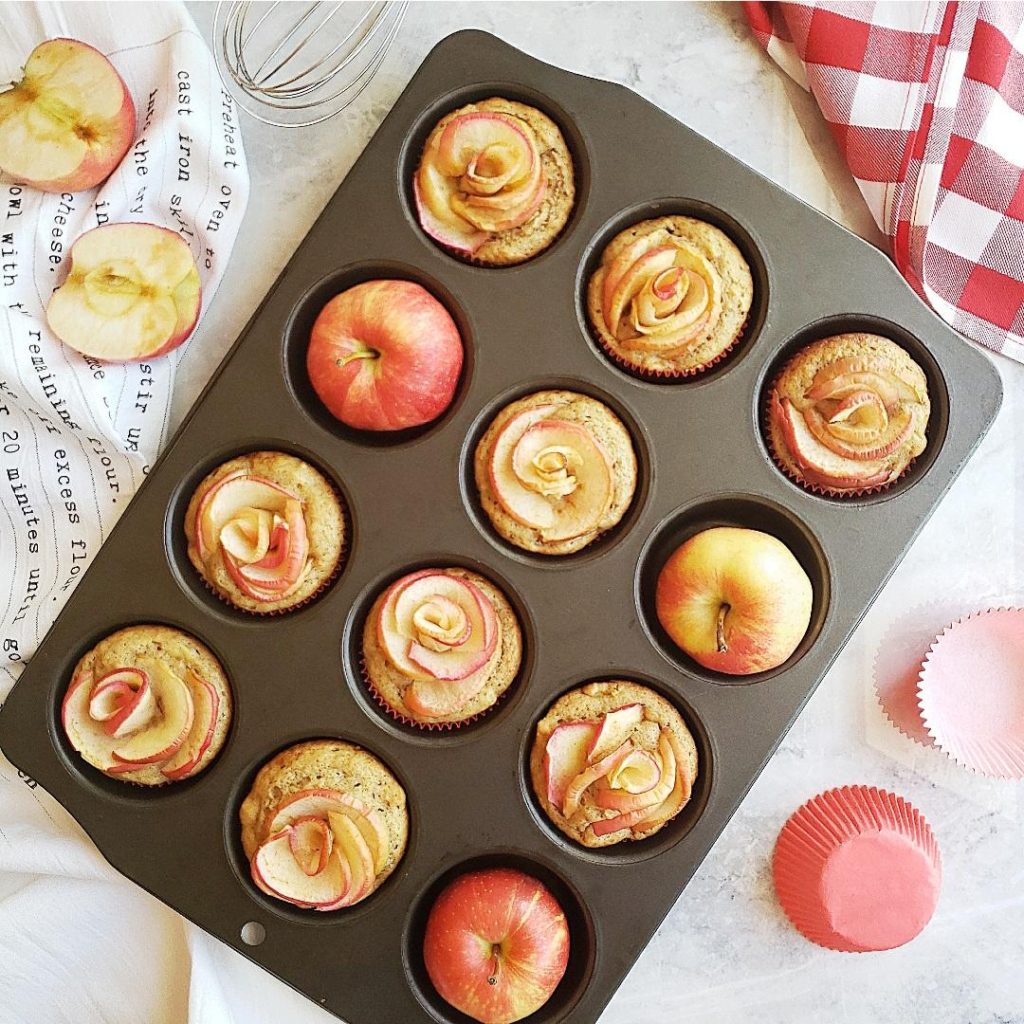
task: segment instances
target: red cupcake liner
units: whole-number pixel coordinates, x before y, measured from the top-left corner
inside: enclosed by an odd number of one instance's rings
[[[850,786],[825,791],[800,807],[785,823],[776,842],[772,864],[775,889],[783,910],[795,928],[816,945],[843,952],[868,952],[894,948],[912,940],[930,921],[941,889],[941,860],[935,836],[922,814],[901,796],[874,787]]]
[[[976,773],[999,779],[1024,779],[1024,608],[1002,607],[973,613],[950,624],[936,637],[924,660],[918,686],[919,705],[925,728],[940,749],[960,765]]]
[[[873,495],[886,491],[904,477],[917,461],[916,457],[910,460],[898,476],[884,483],[865,488],[849,489],[836,489],[813,483],[784,463],[779,454],[775,445],[771,428],[771,396],[776,390],[781,374],[781,370],[768,388],[762,410],[762,433],[774,464],[786,477],[808,492],[821,496],[832,498],[853,498]]]

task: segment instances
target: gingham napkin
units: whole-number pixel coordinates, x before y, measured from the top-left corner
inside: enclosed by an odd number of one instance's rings
[[[750,26],[771,57],[816,99],[880,229],[888,236],[895,262],[906,279],[947,322],[969,338],[1024,362],[1024,3],[805,3],[749,2],[745,5]]]

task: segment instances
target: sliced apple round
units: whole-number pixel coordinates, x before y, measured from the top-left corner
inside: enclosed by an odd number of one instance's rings
[[[158,357],[183,343],[197,324],[201,303],[201,289],[198,269],[187,243],[176,233],[149,223],[106,224],[82,234],[69,249],[70,270],[64,283],[51,295],[46,312],[47,322],[59,339],[80,353],[104,361],[134,361]]]
[[[348,861],[334,852],[328,857],[324,869],[313,875],[307,874],[293,854],[292,844],[293,825],[269,837],[256,851],[250,864],[254,882],[264,891],[271,895],[301,907],[321,910],[334,909],[344,902],[351,890]]]
[[[588,753],[600,728],[599,722],[588,720],[561,723],[552,731],[545,746],[544,763],[547,799],[554,806],[562,808],[569,784],[586,768]]]
[[[108,59],[95,48],[74,39],[60,38],[45,41],[35,48],[25,62],[23,78],[0,95],[0,167],[12,178],[46,192],[76,192],[96,187],[114,171],[133,142],[136,121],[134,105],[125,83]]]
[[[194,773],[214,740],[220,707],[220,697],[215,687],[192,672],[186,674],[186,684],[191,691],[194,710],[192,726],[186,739],[180,748],[161,769],[163,775],[170,780],[177,781],[188,777]]]
[[[173,756],[182,746],[189,734],[194,718],[194,707],[191,692],[186,683],[159,662],[153,662],[147,669],[154,697],[159,708],[160,715],[147,728],[134,733],[112,752],[114,759],[125,764],[142,765],[164,762]]]

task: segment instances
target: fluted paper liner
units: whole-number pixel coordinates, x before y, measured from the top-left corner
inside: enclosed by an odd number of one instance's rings
[[[931,919],[942,882],[939,850],[930,826],[916,808],[896,794],[872,787],[849,786],[826,791],[804,804],[790,817],[779,834],[773,857],[773,874],[777,896],[788,919],[805,937],[823,947],[844,952],[866,952],[893,948],[912,940]]]
[[[978,612],[955,621],[937,636],[923,662],[917,696],[924,724],[937,746],[963,767],[994,778],[1024,779],[1024,608],[998,608]]]

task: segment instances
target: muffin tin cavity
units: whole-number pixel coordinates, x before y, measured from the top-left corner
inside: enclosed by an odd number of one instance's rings
[[[525,1019],[530,1024],[553,1024],[565,1020],[585,990],[595,967],[598,954],[593,922],[582,897],[568,879],[542,861],[511,850],[490,853],[457,863],[444,870],[431,881],[413,905],[405,924],[402,945],[402,959],[406,977],[413,992],[430,1017],[441,1024],[476,1024],[474,1019],[457,1010],[440,997],[428,976],[422,952],[427,920],[436,899],[448,884],[467,872],[498,868],[518,870],[537,879],[546,886],[562,908],[568,924],[570,937],[569,959],[564,976],[549,1000],[538,1010]]]
[[[337,477],[317,456],[294,442],[277,439],[268,439],[223,448],[194,466],[190,472],[179,481],[167,504],[164,525],[164,545],[172,574],[183,591],[203,609],[234,622],[260,626],[284,617],[299,615],[319,602],[336,585],[352,555],[355,542],[355,533],[351,503],[345,488]],[[248,612],[222,599],[206,584],[190,561],[184,524],[187,508],[196,489],[209,473],[230,459],[256,451],[271,451],[289,454],[310,464],[327,480],[338,496],[345,522],[345,541],[339,567],[334,577],[306,602],[291,610],[287,609],[266,615]]]
[[[822,547],[810,529],[794,514],[783,506],[763,497],[738,494],[724,494],[700,500],[674,511],[656,528],[642,550],[635,579],[635,597],[640,619],[650,640],[668,661],[687,674],[715,683],[734,685],[748,685],[765,681],[789,670],[810,650],[821,631],[829,611],[831,593],[829,563]],[[774,536],[786,545],[806,572],[814,589],[810,623],[803,639],[787,662],[773,670],[747,675],[730,675],[709,670],[684,653],[669,637],[658,620],[655,603],[657,580],[663,565],[675,550],[691,536],[717,526],[730,526],[757,530]]]
[[[382,901],[388,900],[405,873],[402,865],[410,863],[417,846],[417,818],[414,803],[415,791],[401,770],[379,750],[363,742],[351,740],[344,736],[303,735],[295,737],[278,748],[264,752],[240,771],[224,804],[222,834],[226,860],[238,883],[259,907],[287,921],[306,926],[346,925],[368,913],[373,913]],[[303,742],[322,739],[331,739],[354,743],[379,759],[405,791],[408,820],[408,835],[404,854],[390,875],[372,892],[353,906],[331,911],[302,908],[270,896],[257,887],[252,878],[250,865],[242,844],[239,811],[261,768],[279,753]],[[274,928],[268,921],[268,931]],[[391,912],[397,915],[398,911],[393,908]],[[239,927],[247,924],[244,919]]]
[[[130,804],[134,808],[152,801],[163,803],[171,799],[194,800],[197,789],[217,774],[218,763],[230,753],[235,734],[238,715],[237,695],[228,665],[217,649],[194,627],[171,621],[148,619],[116,623],[96,632],[80,646],[61,659],[53,671],[48,696],[50,711],[47,724],[50,738],[59,760],[70,775],[93,795],[103,801]],[[142,785],[111,777],[88,763],[72,745],[65,731],[62,720],[63,703],[76,666],[84,655],[111,634],[132,626],[164,626],[185,632],[207,647],[217,659],[227,678],[232,698],[232,715],[222,747],[209,764],[194,776],[156,786]]]
[[[520,789],[531,814],[543,832],[561,849],[584,860],[613,868],[617,865],[635,864],[658,856],[676,845],[689,833],[703,813],[709,801],[715,777],[715,760],[709,732],[693,708],[660,682],[631,670],[616,672],[603,671],[599,674],[580,677],[579,681],[565,687],[537,711],[524,734],[520,752]],[[651,836],[637,840],[627,840],[602,848],[589,848],[572,840],[559,830],[548,817],[537,798],[532,786],[530,760],[538,723],[564,694],[587,684],[620,679],[652,689],[675,707],[692,735],[697,749],[698,770],[690,798],[679,814]]]
[[[345,678],[356,702],[366,715],[390,735],[431,747],[458,743],[494,728],[516,707],[533,673],[536,627],[526,604],[510,583],[486,565],[458,556],[441,555],[401,566],[374,580],[354,601],[345,625],[342,655]],[[447,723],[422,727],[395,717],[376,700],[369,687],[363,669],[362,639],[365,623],[375,601],[396,580],[408,574],[427,568],[463,568],[486,578],[507,598],[518,620],[522,643],[522,658],[516,677],[494,705],[465,723]]]
[[[755,394],[756,400],[755,416],[759,425],[759,439],[765,453],[773,467],[789,486],[814,499],[834,503],[867,505],[890,499],[911,487],[926,474],[941,452],[945,441],[950,419],[950,396],[943,373],[927,345],[903,327],[882,318],[859,314],[847,314],[822,319],[805,327],[779,347],[762,374]],[[768,438],[767,421],[771,388],[788,361],[802,349],[818,340],[844,333],[870,333],[888,338],[905,350],[925,373],[931,407],[926,433],[927,448],[896,481],[877,492],[858,495],[823,495],[812,492],[789,478],[773,461]]]
[[[682,198],[661,198],[643,202],[622,211],[605,223],[587,245],[578,269],[575,285],[576,311],[581,331],[601,360],[630,381],[657,386],[695,386],[719,378],[740,361],[756,342],[766,319],[769,301],[769,272],[760,247],[750,232],[733,217],[717,207],[696,199]],[[739,249],[750,270],[753,282],[753,297],[746,323],[741,335],[726,354],[712,366],[691,376],[657,378],[634,373],[616,362],[602,347],[590,322],[587,309],[587,290],[591,278],[600,265],[606,246],[621,232],[640,222],[667,216],[686,216],[706,222],[718,228],[730,238]]]
[[[393,261],[379,260],[349,264],[328,274],[307,290],[297,302],[285,326],[283,342],[283,363],[284,375],[291,395],[304,414],[325,431],[353,444],[383,448],[414,442],[438,430],[452,418],[461,404],[472,376],[474,361],[474,339],[470,318],[453,293],[440,281],[409,264]],[[306,368],[307,352],[314,323],[326,304],[338,294],[367,281],[389,279],[409,281],[421,286],[443,305],[456,324],[463,343],[463,366],[455,394],[448,408],[436,419],[424,425],[396,431],[375,431],[354,429],[335,418],[324,405],[314,390]]]
[[[491,544],[505,555],[524,563],[554,569],[570,567],[593,559],[608,551],[627,535],[640,516],[647,502],[653,473],[651,452],[646,431],[641,425],[640,420],[622,401],[588,382],[579,378],[559,377],[531,381],[505,391],[488,404],[474,421],[463,441],[459,459],[459,483],[463,503],[469,517],[480,532]],[[586,395],[608,406],[622,422],[630,436],[637,463],[637,476],[634,494],[630,505],[619,522],[578,552],[562,555],[550,555],[526,551],[510,543],[496,531],[482,505],[475,480],[474,459],[478,444],[497,414],[510,403],[533,393],[545,390],[567,390]]]
[[[587,205],[590,191],[590,160],[584,136],[573,119],[564,109],[543,93],[517,82],[496,80],[452,90],[434,101],[417,115],[404,141],[398,163],[399,178],[397,185],[407,219],[423,243],[446,259],[480,272],[511,271],[535,265],[564,244],[573,233]],[[508,267],[475,265],[448,252],[423,231],[420,226],[414,194],[414,179],[426,141],[439,120],[451,111],[493,97],[497,97],[526,104],[546,114],[559,128],[572,159],[575,193],[573,209],[565,226],[559,235],[545,250],[528,260]]]

